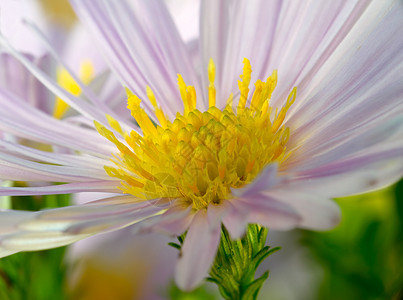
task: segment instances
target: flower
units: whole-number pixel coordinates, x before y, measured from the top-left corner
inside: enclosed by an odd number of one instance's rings
[[[176,281],[182,289],[192,289],[205,277],[213,261],[220,238],[221,222],[235,239],[243,235],[247,223],[257,223],[275,229],[305,228],[326,229],[336,225],[339,219],[339,208],[331,201],[332,197],[365,192],[394,182],[403,175],[403,134],[402,37],[403,7],[401,1],[353,1],[313,2],[253,1],[203,1],[200,10],[200,33],[196,40],[184,43],[163,3],[156,1],[141,1],[131,4],[124,1],[71,1],[76,13],[97,39],[114,73],[127,88],[128,106],[137,124],[102,103],[90,90],[81,84],[82,96],[75,96],[65,91],[49,76],[19,53],[2,37],[1,44],[47,87],[82,116],[78,121],[58,120],[27,105],[4,89],[0,89],[0,130],[22,137],[70,150],[64,154],[42,151],[4,140],[0,141],[1,178],[10,180],[62,182],[66,184],[32,187],[1,187],[0,195],[37,195],[53,193],[98,192],[112,193],[111,197],[81,205],[37,212],[27,212],[7,210],[0,212],[0,255],[5,256],[21,251],[36,250],[68,244],[100,232],[111,231],[130,226],[130,233],[151,228],[179,235],[188,230],[176,270]]]

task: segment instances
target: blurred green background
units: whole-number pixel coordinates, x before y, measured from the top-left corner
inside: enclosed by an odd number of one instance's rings
[[[66,286],[65,282],[66,278],[66,266],[64,262],[64,256],[66,252],[66,247],[61,247],[56,249],[45,251],[18,253],[8,257],[0,259],[0,300],[28,300],[67,299]],[[9,208],[21,210],[37,211],[42,209],[66,206],[70,204],[70,195],[48,195],[46,196],[3,197],[0,202],[0,208]]]
[[[403,180],[387,189],[363,195],[339,199],[336,199],[342,210],[342,221],[338,227],[330,231],[322,233],[306,232],[304,236],[303,241],[309,248],[324,270],[324,277],[319,289],[317,299],[396,299],[403,299]]]

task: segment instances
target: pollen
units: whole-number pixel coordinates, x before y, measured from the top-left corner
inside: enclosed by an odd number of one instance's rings
[[[250,95],[251,67],[249,60],[244,59],[244,68],[238,84],[240,93],[238,104],[234,106],[232,93],[228,98],[226,107],[220,109],[216,106],[215,65],[211,59],[208,66],[208,98],[209,108],[203,112],[196,109],[196,95],[194,87],[186,84],[182,76],[178,74],[178,85],[184,108],[183,113],[177,113],[174,120],[169,120],[159,106],[152,90],[147,86],[148,99],[154,108],[155,118],[159,123],[153,122],[141,106],[141,100],[127,89],[128,107],[142,131],[142,135],[136,132],[122,132],[116,120],[108,116],[109,126],[122,134],[123,138],[116,137],[114,132],[95,121],[96,127],[99,133],[116,145],[118,152],[112,160],[116,166],[104,166],[107,174],[121,180],[120,189],[125,193],[131,194],[141,199],[169,198],[191,205],[195,210],[206,208],[210,203],[219,204],[232,197],[230,190],[240,188],[251,182],[262,170],[267,165],[273,162],[281,163],[292,153],[286,147],[290,134],[289,129],[283,124],[287,112],[295,100],[297,88],[293,89],[284,106],[275,110],[268,104],[277,83],[277,72],[275,71],[264,81],[256,80],[253,95]]]

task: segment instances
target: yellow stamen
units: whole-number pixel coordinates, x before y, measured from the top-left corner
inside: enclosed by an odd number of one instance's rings
[[[241,187],[251,182],[262,170],[266,165],[274,162],[281,163],[293,153],[285,148],[290,136],[290,129],[284,126],[283,122],[287,112],[295,100],[296,88],[291,92],[285,105],[273,114],[269,103],[271,95],[277,83],[277,74],[275,70],[265,83],[259,80],[255,83],[255,90],[250,100],[250,106],[246,105],[248,100],[251,69],[249,61],[245,58],[243,74],[239,82],[240,96],[236,111],[232,109],[233,94],[228,98],[226,109],[220,110],[215,105],[215,89],[214,84],[215,68],[211,60],[208,67],[209,81],[209,109],[202,113],[196,107],[196,95],[194,87],[186,85],[182,77],[178,74],[178,86],[184,106],[184,114],[178,114],[172,122],[157,115],[158,106],[157,101],[151,89],[147,87],[147,96],[155,110],[160,125],[154,125],[140,105],[141,100],[127,89],[128,106],[143,132],[143,136],[134,131],[129,134],[124,133],[125,141],[116,137],[112,132],[95,121],[95,125],[99,133],[115,144],[120,153],[113,158],[116,167],[104,167],[109,175],[120,179],[122,191],[143,199],[158,198],[171,198],[193,206],[195,210],[205,208],[211,203],[218,204],[232,197],[231,190]],[[108,117],[109,125],[119,133],[116,121]]]
[[[126,88],[126,92],[128,97],[128,108],[131,112],[131,114],[139,124],[139,125],[143,131],[144,135],[152,135],[157,134],[157,132],[156,128],[146,113],[140,106],[141,101],[139,98]]]
[[[209,85],[209,107],[212,107],[216,105],[216,90],[214,85],[215,77],[215,65],[212,59],[210,59],[208,67],[208,71]]]
[[[115,130],[122,135],[124,135],[124,134],[120,125],[118,121],[111,116],[110,115],[106,115],[107,120],[110,126]]]
[[[252,69],[250,63],[251,62],[247,59],[245,57],[243,61],[244,65],[243,69],[243,73],[240,77],[243,81],[239,80],[238,83],[239,89],[241,94],[240,99],[238,105],[238,109],[242,109],[245,108],[249,92],[249,86],[251,78]]]
[[[165,128],[167,124],[167,119],[164,113],[160,107],[158,105],[155,96],[153,92],[149,86],[147,86],[146,89],[146,93],[149,100],[153,106],[155,111],[155,114],[157,118],[160,123],[161,127]]]

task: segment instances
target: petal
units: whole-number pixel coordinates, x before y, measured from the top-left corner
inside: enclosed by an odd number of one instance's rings
[[[230,1],[220,1],[208,0],[201,2],[201,17],[200,40],[202,52],[201,66],[205,68],[207,67],[210,59],[213,59],[216,66],[217,79],[218,83],[216,88],[218,91],[218,101],[222,98],[220,93],[221,85],[221,79],[223,76],[224,51],[228,32],[229,21],[229,11]],[[207,72],[202,72],[203,86],[208,86],[209,81],[208,80]],[[204,99],[208,99],[207,95],[204,95]],[[227,94],[224,99],[229,96]]]
[[[269,189],[274,186],[278,184],[281,180],[278,176],[278,163],[271,163],[265,167],[251,183],[247,185],[243,188],[238,189],[234,189],[230,190],[235,197],[249,197],[258,194],[262,191]]]
[[[196,0],[188,1],[184,2],[180,0],[171,0],[165,2],[169,11],[183,40],[187,43],[194,40],[198,37],[199,33],[199,22],[200,24],[199,16],[200,0]]]
[[[383,147],[397,140],[402,140],[403,136],[403,116],[399,116],[386,121],[378,126],[363,126],[359,135],[348,133],[349,139],[345,141],[345,135],[341,139],[337,138],[328,138],[325,142],[322,138],[322,143],[318,145],[315,152],[306,152],[301,148],[297,150],[290,160],[285,163],[287,169],[291,172],[300,172],[305,170],[314,169],[327,164],[350,157],[364,151],[367,152],[378,147]],[[310,141],[306,141],[306,143],[310,143]]]
[[[319,230],[325,230],[336,226],[340,220],[340,210],[337,204],[328,198],[319,194],[315,194],[315,193],[302,188],[298,189],[289,187],[288,189],[281,188],[272,190],[264,194],[267,197],[274,200],[289,206],[296,212],[299,217],[299,221],[295,223],[293,227],[297,226],[303,228]],[[271,228],[276,229],[273,225]]]
[[[312,76],[315,75],[343,40],[349,35],[350,31],[361,17],[368,5],[369,1],[362,1],[293,1],[283,2],[276,27],[276,33],[270,55],[270,60],[267,66],[267,74],[273,69],[278,69],[279,78],[278,85],[276,89],[274,103],[279,104],[287,99],[287,95],[294,86],[303,88],[305,81],[310,81]]]
[[[124,84],[141,98],[146,100],[145,86],[150,86],[159,100],[162,108],[168,116],[173,117],[182,105],[176,83],[176,73],[186,74],[199,91],[197,78],[185,49],[185,46],[170,17],[164,3],[155,1],[139,2],[132,5],[125,1],[113,2],[85,1],[70,1],[81,20],[88,25],[105,51],[111,67],[116,73]],[[148,101],[144,102],[145,107],[152,116],[152,108]]]
[[[289,115],[290,119],[289,124],[295,128],[291,138],[297,141],[308,139],[304,147],[314,151],[320,140],[336,137],[343,134],[348,139],[348,134],[353,135],[367,124],[377,125],[382,122],[403,112],[403,106],[401,100],[403,89],[401,83],[402,79],[403,55],[401,51],[403,40],[398,38],[403,24],[401,16],[403,11],[403,4],[399,1],[371,2],[369,10],[362,18],[352,32],[328,60],[322,70],[318,72],[307,87],[302,89],[298,85],[299,91],[297,105],[290,110],[295,110],[295,115]]]
[[[229,212],[223,216],[222,222],[225,227],[228,231],[232,239],[234,240],[242,238],[245,235],[248,222],[249,214],[250,216],[250,210],[246,210],[242,207],[237,206],[234,200],[228,200]]]
[[[16,196],[37,195],[60,194],[74,193],[85,192],[94,192],[117,193],[122,193],[117,187],[119,182],[113,181],[92,181],[90,182],[80,182],[65,184],[45,186],[33,187],[0,187],[0,196]],[[37,177],[32,179],[38,179]]]
[[[9,54],[3,52],[0,56],[0,72],[1,76],[0,85],[3,89],[7,89],[28,103],[44,111],[50,111],[50,105],[54,100],[49,98],[49,94],[47,90],[33,75],[28,72],[21,63]],[[35,57],[25,54],[25,57],[33,63],[43,69],[49,62],[49,57],[46,55],[39,57]]]
[[[26,176],[36,178],[36,182],[42,180],[56,182],[74,182],[81,181],[102,180],[106,180],[110,179],[102,169],[98,170],[76,167],[53,165],[49,165],[42,163],[37,163],[29,160],[23,159],[2,153],[0,153],[0,165],[4,166],[5,170],[0,170],[0,179],[19,181],[26,181],[30,180]],[[31,176],[31,172],[36,175]],[[13,173],[17,175],[12,176]],[[48,179],[45,179],[47,175]]]
[[[83,151],[89,153],[107,156],[115,149],[107,144],[105,141],[95,130],[83,128],[58,120],[31,106],[5,89],[0,88],[0,104],[3,108],[0,112],[0,130],[11,133],[18,137],[22,137],[28,139],[53,145],[58,145],[72,149]]]
[[[40,69],[22,54],[16,51],[4,37],[5,36],[0,35],[0,43],[5,51],[9,53],[21,63],[45,86],[52,92],[59,97],[65,101],[69,106],[82,114],[87,117],[93,120],[97,120],[104,124],[108,124],[104,113],[96,106],[92,105],[86,101],[82,101],[82,99],[73,95],[66,90],[57,83],[56,80],[51,77],[47,73]]]
[[[135,234],[140,233],[150,233],[157,232],[171,235],[178,236],[184,233],[189,227],[192,221],[195,213],[191,211],[191,206],[187,207],[179,206],[175,206],[175,204],[171,204],[171,206],[162,214],[160,214],[150,217],[143,221],[135,224],[129,227],[128,229],[131,233]],[[165,204],[164,200],[162,204]]]
[[[1,24],[2,32],[19,51],[21,51],[39,56],[43,55],[44,50],[38,41],[23,24],[23,20],[27,18],[33,20],[37,23],[44,29],[51,29],[47,24],[38,4],[34,1],[1,1],[1,7],[2,13]]]
[[[33,148],[11,142],[4,140],[0,140],[0,147],[3,151],[14,155],[20,157],[26,158],[34,161],[43,163],[61,165],[79,167],[83,167],[87,169],[92,169],[99,170],[103,169],[103,166],[110,164],[109,160],[104,159],[92,156],[81,156],[73,154],[67,154],[55,152],[43,151]]]
[[[208,220],[206,211],[200,210],[195,216],[187,234],[182,248],[180,257],[176,266],[175,280],[179,288],[186,291],[194,289],[206,277],[215,257],[220,239],[220,227],[211,229]]]
[[[225,216],[233,210],[232,205],[227,201],[222,201],[222,203],[218,204],[210,203],[207,210],[207,217],[211,228],[215,228],[220,227],[222,221]]]
[[[317,169],[306,172],[304,176],[294,178],[289,184],[294,188],[304,187],[317,192],[328,197],[338,197],[367,192],[387,186],[397,181],[402,177],[403,171],[403,144],[390,149],[388,148],[363,154],[350,158],[329,164]]]
[[[130,225],[161,212],[168,207],[166,203],[162,204],[159,199],[151,201],[136,202],[136,198],[129,196],[117,196],[81,205],[47,210],[36,212],[30,212],[0,211],[0,217],[5,220],[0,223],[0,248],[6,251],[0,251],[4,254],[21,251],[31,251],[51,248],[69,244],[97,233],[113,231]],[[17,220],[13,218],[17,215]]]
[[[5,249],[1,247],[0,248],[0,258],[12,255],[13,254],[18,253],[18,251],[12,251]]]
[[[35,232],[26,232],[7,236],[0,236],[0,244],[2,249],[3,247],[6,251],[1,254],[6,255],[13,254],[20,251],[34,251],[41,250],[63,246],[73,243],[89,236],[84,234],[82,235],[72,235],[74,236],[66,235],[66,236],[59,232],[43,232],[39,233]]]
[[[269,74],[264,67],[267,64],[279,17],[282,4],[281,1],[236,1],[232,2],[220,1],[211,1],[204,6],[204,11],[201,22],[204,35],[203,40],[203,51],[202,56],[204,60],[211,58],[209,57],[217,58],[220,67],[218,71],[217,85],[218,91],[217,97],[219,106],[223,107],[227,98],[232,91],[236,96],[238,91],[237,80],[242,71],[242,61],[245,57],[251,60],[252,66],[256,69],[252,74],[252,82],[261,77],[265,77]],[[215,37],[220,38],[214,41]],[[214,28],[215,24],[218,28]]]
[[[184,233],[189,227],[192,221],[195,213],[191,211],[191,206],[185,209],[182,207],[173,207],[168,210],[162,215],[156,217],[156,222],[153,226],[153,230],[166,232],[172,235],[178,236]],[[151,226],[146,223],[148,222],[144,222],[149,226]]]
[[[301,222],[301,217],[298,211],[288,204],[263,194],[256,194],[246,198],[235,199],[233,202],[234,206],[239,210],[248,212],[247,219],[247,223],[256,223],[273,229],[282,230],[288,230],[297,226]]]

